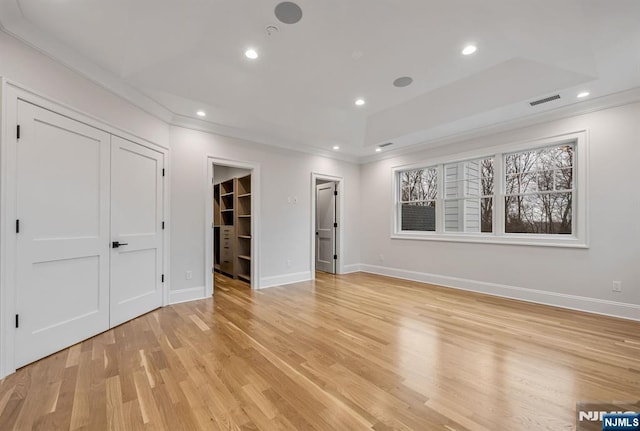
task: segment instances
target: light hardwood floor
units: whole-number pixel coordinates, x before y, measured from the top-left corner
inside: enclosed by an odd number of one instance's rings
[[[248,290],[245,284],[217,276],[215,298],[162,308],[26,367],[0,382],[0,430],[32,430],[215,430],[219,429],[354,430],[573,430],[576,402],[586,400],[640,400],[640,323],[575,312],[366,274],[335,276],[319,273],[317,281],[255,291]]]

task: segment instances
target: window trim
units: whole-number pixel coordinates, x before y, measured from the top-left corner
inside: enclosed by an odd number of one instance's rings
[[[589,209],[588,204],[589,186],[587,173],[589,166],[588,130],[583,130],[549,137],[510,144],[504,144],[427,160],[422,162],[391,167],[392,186],[391,239],[419,240],[476,243],[578,248],[588,248],[588,217]],[[504,206],[505,189],[504,172],[505,155],[521,151],[538,149],[572,142],[575,146],[573,204],[573,231],[571,235],[559,234],[552,235],[517,233],[505,233]],[[443,166],[448,163],[460,162],[494,156],[494,188],[493,233],[466,232],[444,232]],[[436,166],[438,171],[438,192],[436,202],[436,232],[418,231],[401,231],[400,182],[400,172],[415,169],[432,167]]]

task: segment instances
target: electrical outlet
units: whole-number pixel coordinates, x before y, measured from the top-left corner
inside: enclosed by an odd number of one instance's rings
[[[380,262],[384,262],[384,256],[383,254],[379,254],[379,258]]]
[[[622,292],[622,282],[620,281],[613,281],[612,284],[612,291],[617,292]]]
[[[292,265],[292,260],[288,259],[286,262],[287,266],[287,268],[290,268]]]
[[[186,271],[185,275],[185,279],[187,280],[191,280],[193,278],[193,274],[192,271]]]

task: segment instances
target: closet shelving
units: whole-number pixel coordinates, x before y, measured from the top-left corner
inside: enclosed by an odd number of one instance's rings
[[[236,235],[237,239],[236,272],[238,278],[247,282],[251,282],[251,241],[252,237],[251,224],[252,209],[251,206],[251,175],[247,175],[236,179],[237,192],[236,197],[236,205],[237,209],[236,216]]]
[[[235,215],[235,180],[231,179],[214,185],[214,268],[219,271],[235,278],[235,257],[236,253],[234,217]]]
[[[251,174],[227,180],[214,185],[214,268],[218,271],[250,283],[251,279],[251,255],[252,225],[251,220],[252,216],[251,199]]]

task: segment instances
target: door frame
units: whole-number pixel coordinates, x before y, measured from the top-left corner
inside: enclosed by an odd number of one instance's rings
[[[337,207],[336,211],[337,213],[338,227],[336,231],[336,247],[338,257],[336,263],[336,274],[344,274],[344,249],[343,245],[344,231],[344,181],[344,177],[312,172],[311,175],[311,210],[310,233],[310,243],[311,247],[310,258],[311,279],[314,280],[316,269],[315,265],[316,261],[316,253],[315,249],[316,245],[315,235],[316,229],[316,184],[317,180],[334,181],[337,185],[338,195],[336,201]]]
[[[214,220],[213,216],[214,196],[214,165],[219,165],[244,169],[251,171],[251,253],[251,289],[260,289],[260,258],[259,251],[260,225],[257,221],[261,219],[260,210],[260,163],[221,158],[209,154],[206,158],[207,180],[207,187],[205,187],[205,260],[204,271],[205,287],[204,292],[205,298],[214,294],[214,274],[213,226]]]
[[[71,119],[162,153],[164,156],[165,170],[163,193],[163,208],[165,227],[163,238],[163,272],[165,276],[163,287],[163,307],[169,303],[170,280],[170,264],[169,259],[171,223],[170,218],[170,165],[169,148],[149,141],[143,138],[76,109],[15,82],[0,77],[1,116],[0,121],[0,279],[0,379],[15,372],[15,330],[14,317],[16,313],[16,292],[15,288],[16,274],[16,244],[15,221],[17,217],[16,174],[16,149],[17,141],[16,132],[18,100],[22,100]]]

